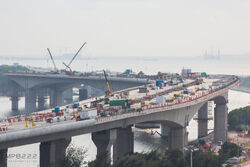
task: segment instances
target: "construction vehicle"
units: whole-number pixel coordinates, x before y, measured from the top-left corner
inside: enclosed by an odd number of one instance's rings
[[[169,98],[171,99],[166,99],[166,102],[173,102],[175,99],[174,95],[173,97]]]
[[[70,66],[73,61],[79,53],[84,46],[85,46],[86,42],[84,42],[84,43],[77,52],[68,64],[67,65],[64,61],[63,64],[64,66],[65,64],[66,69],[65,67],[65,72],[68,74],[73,74],[72,71],[71,67]]]
[[[103,71],[106,83],[107,89],[107,91],[105,93],[106,96],[110,96],[111,94],[111,90],[109,82],[108,82],[106,73],[104,69],[103,70]]]

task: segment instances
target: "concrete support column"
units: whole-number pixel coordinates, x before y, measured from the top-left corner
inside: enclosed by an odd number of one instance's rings
[[[217,103],[214,112],[214,142],[217,143],[219,141],[223,141],[223,142],[227,141],[227,134],[228,128],[227,124],[228,124],[227,120],[228,116],[228,108],[226,102],[225,104],[221,104]]]
[[[63,95],[63,91],[59,90],[56,90],[54,96],[55,94],[54,98],[55,106],[62,106],[64,104]]]
[[[38,111],[44,110],[45,108],[45,89],[39,89],[37,93],[38,95]]]
[[[7,167],[7,155],[8,149],[4,149],[0,150],[0,167]]]
[[[18,112],[18,99],[19,101],[18,92],[18,88],[16,84],[15,85],[14,84],[12,88],[11,101],[12,102],[11,104],[12,106],[11,105],[12,111],[13,112]]]
[[[168,137],[169,145],[169,149],[180,149],[182,150],[184,146],[187,146],[188,144],[188,131],[187,133],[186,128],[182,127],[177,127],[179,128],[170,128],[170,131]]]
[[[79,90],[79,101],[80,101],[84,100],[88,98],[88,93],[87,89],[83,88],[82,88],[80,89]]]
[[[54,107],[57,106],[62,106],[63,104],[63,91],[55,88],[56,89],[51,89],[50,92],[50,106]]]
[[[132,131],[131,126],[124,128],[120,128],[116,129],[116,139],[113,146],[113,161],[115,162],[122,156],[128,153],[133,153],[134,149],[134,136]]]
[[[45,97],[43,96],[39,96],[38,94],[38,111],[41,111],[45,109]]]
[[[63,92],[63,97],[67,104],[74,102],[73,101],[73,89],[71,88],[69,89],[67,89],[67,90]]]
[[[10,82],[12,90],[11,93],[10,98],[11,96],[11,106],[12,112],[17,113],[18,111],[18,99],[19,101],[18,93],[19,89],[17,88],[19,87],[18,84],[17,84],[14,82]]]
[[[170,128],[168,127],[166,122],[161,122],[161,136],[163,137],[167,137],[169,132],[170,132]]]
[[[54,100],[53,102],[54,98],[54,93],[53,89],[49,89],[49,106],[52,107],[54,106]]]
[[[206,103],[199,109],[198,114],[198,138],[200,138],[208,135],[208,103]]]
[[[25,113],[31,113],[36,111],[36,93],[34,89],[28,89],[28,87],[25,91]]]
[[[110,152],[111,145],[110,142],[110,130],[106,130],[104,131],[96,132],[92,133],[92,140],[96,146],[97,148],[97,154],[100,154],[106,151]]]
[[[42,142],[40,145],[40,167],[61,167],[60,163],[64,157],[66,149],[70,143],[71,142],[71,138],[67,139],[62,139],[51,141],[46,142]]]

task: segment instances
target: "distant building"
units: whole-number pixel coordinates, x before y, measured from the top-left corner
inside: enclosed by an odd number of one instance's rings
[[[182,71],[182,73],[180,73],[184,76],[187,76],[192,73],[192,70],[191,69],[187,69],[183,68]]]

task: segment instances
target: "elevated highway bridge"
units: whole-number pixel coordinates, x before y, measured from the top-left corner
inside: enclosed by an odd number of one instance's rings
[[[37,111],[44,110],[45,96],[49,96],[50,106],[61,106],[64,104],[63,93],[67,90],[71,90],[71,93],[69,93],[69,99],[72,99],[73,94],[72,93],[72,87],[83,84],[84,85],[90,86],[94,88],[102,90],[106,90],[106,85],[104,76],[95,76],[87,75],[89,76],[71,75],[61,74],[39,73],[19,73],[9,72],[3,74],[12,81],[12,93],[11,91],[12,111],[15,112],[19,112],[18,105],[18,90],[20,89],[24,90],[25,94],[25,113],[31,113]],[[147,79],[135,78],[131,78],[115,76],[108,76],[108,78],[112,88],[112,91],[116,91],[125,89],[150,83],[153,82]],[[37,100],[38,102],[38,109],[36,105]]]
[[[161,134],[168,137],[169,148],[177,148],[181,149],[188,144],[188,135],[186,128],[194,115],[198,113],[198,137],[207,136],[208,112],[207,101],[213,101],[216,105],[214,112],[214,142],[223,141],[227,141],[227,120],[228,110],[227,106],[228,100],[228,90],[238,85],[240,81],[236,76],[213,76],[210,78],[203,78],[203,82],[196,83],[197,80],[187,79],[184,82],[177,85],[157,87],[155,83],[115,92],[109,100],[122,98],[123,94],[133,102],[130,107],[130,109],[126,108],[114,113],[110,112],[103,116],[99,115],[90,119],[77,121],[74,119],[60,122],[48,123],[45,120],[36,122],[34,127],[25,128],[25,123],[22,121],[16,124],[12,122],[8,130],[0,133],[0,164],[7,164],[6,156],[8,148],[33,143],[40,143],[40,167],[59,167],[59,161],[63,156],[72,136],[74,136],[88,133],[92,133],[92,139],[97,148],[97,154],[110,149],[113,144],[113,158],[114,162],[124,154],[133,152],[133,134],[131,128],[134,124],[154,121],[161,123]],[[166,99],[170,99],[171,97],[179,94],[183,94],[183,90],[188,90],[189,93],[170,101],[157,102],[157,96],[162,96]],[[98,97],[79,102],[80,108],[89,107],[91,102],[105,97]],[[39,114],[47,114],[51,112],[51,109],[32,114],[35,115]],[[69,106],[64,106],[60,109],[69,109],[72,113],[75,109],[70,109]],[[140,88],[146,88],[146,91],[140,93]]]

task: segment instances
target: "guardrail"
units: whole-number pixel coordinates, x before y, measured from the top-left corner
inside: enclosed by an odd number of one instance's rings
[[[169,110],[177,109],[189,106],[194,105],[213,98],[217,96],[234,87],[240,83],[240,81],[237,77],[236,80],[233,81],[220,87],[217,87],[214,89],[209,90],[205,92],[203,91],[201,94],[197,95],[190,100],[191,99],[186,100],[176,103],[169,103],[154,105],[144,107],[142,111],[137,112],[133,112],[117,115],[105,117],[100,117],[96,119],[96,120],[98,124],[111,121],[118,120],[131,117],[144,115],[152,113],[161,112],[163,112]]]
[[[186,98],[185,98],[178,100],[173,101],[175,102],[161,104],[146,106],[142,108],[142,111],[136,111],[124,113],[122,114],[103,117],[99,117],[99,115],[96,119],[96,123],[98,124],[111,121],[129,118],[132,117],[144,115],[152,113],[160,112],[164,112],[164,111],[177,109],[197,104],[215,97],[219,95],[224,92],[224,91],[232,88],[240,83],[240,81],[237,77],[236,79],[230,82],[219,87],[215,87],[214,89],[206,90],[208,91],[203,91],[197,95]],[[48,112],[51,112],[51,109],[47,109],[49,110],[43,111],[44,114]],[[182,86],[180,86],[176,86],[170,89],[174,89],[180,87]],[[16,123],[20,122],[20,120],[16,120]],[[42,125],[38,127],[45,126],[43,125]]]

